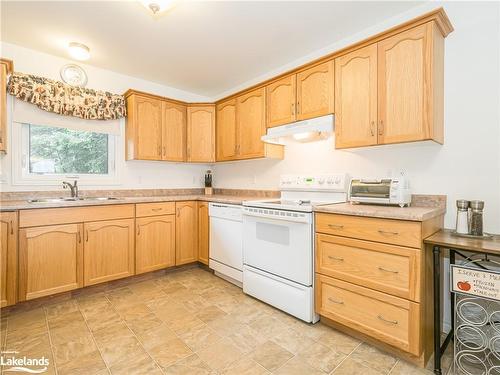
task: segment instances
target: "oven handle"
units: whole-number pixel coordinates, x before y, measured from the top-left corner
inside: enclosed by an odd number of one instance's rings
[[[243,216],[255,217],[264,219],[272,221],[283,221],[296,223],[303,224],[311,224],[311,221],[306,218],[306,219],[302,218],[298,218],[277,216],[271,216],[264,214],[263,216],[262,214],[243,211]]]

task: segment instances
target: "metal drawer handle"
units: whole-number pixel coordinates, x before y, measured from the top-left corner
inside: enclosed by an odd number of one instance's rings
[[[335,299],[329,298],[328,299],[329,301],[336,304],[343,305],[344,303],[343,301],[333,300]]]
[[[396,320],[389,320],[385,319],[382,315],[378,315],[378,319],[382,321],[390,324],[397,325],[398,323],[398,321]]]
[[[382,230],[378,230],[379,233],[385,235],[383,234],[390,235],[399,235],[399,232],[386,231]]]
[[[380,266],[378,266],[378,269],[381,271],[392,273],[397,274],[399,273],[399,271],[391,270],[384,268]]]
[[[328,258],[334,260],[342,262],[344,261],[344,258],[337,257],[329,255]]]
[[[343,229],[344,227],[344,225],[328,224],[328,228],[329,227],[333,229]]]
[[[152,208],[153,213],[154,212],[160,211],[163,209],[161,208]]]

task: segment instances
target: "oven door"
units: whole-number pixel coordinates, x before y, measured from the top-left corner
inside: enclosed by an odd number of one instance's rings
[[[244,210],[243,221],[243,263],[255,268],[301,284],[305,286],[313,286],[313,254],[312,213],[300,213],[299,218],[295,217],[286,218],[283,214],[283,210],[266,210],[266,216],[259,216],[258,210]]]

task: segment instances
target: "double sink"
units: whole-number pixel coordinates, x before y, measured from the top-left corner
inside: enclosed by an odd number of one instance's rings
[[[27,201],[30,203],[55,203],[59,202],[88,201],[108,201],[119,200],[119,198],[113,197],[63,197],[59,198],[47,198],[31,199]]]

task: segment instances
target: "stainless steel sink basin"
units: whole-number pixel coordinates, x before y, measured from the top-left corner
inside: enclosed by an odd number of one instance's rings
[[[87,201],[104,201],[117,200],[120,198],[112,197],[80,197],[76,198],[72,197],[62,197],[60,198],[45,198],[31,199],[27,201],[30,203],[51,203],[66,202]]]

